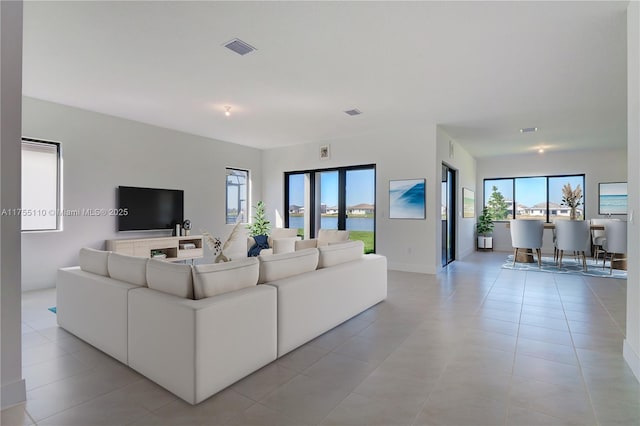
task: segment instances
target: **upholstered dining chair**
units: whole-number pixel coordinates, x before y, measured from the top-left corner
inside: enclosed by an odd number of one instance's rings
[[[603,252],[603,248],[602,246],[605,239],[605,230],[593,229],[592,228],[591,233],[592,242],[591,244],[593,252],[593,258],[597,264],[598,259],[601,252]],[[619,219],[614,219],[594,218],[590,220],[592,226],[606,226],[606,224],[615,221],[619,221]]]
[[[586,253],[589,249],[590,243],[590,222],[583,220],[559,220],[555,222],[556,232],[556,244],[558,251],[558,264],[561,269],[563,257],[565,251],[569,251],[582,257],[583,270],[587,270],[586,257]]]
[[[535,249],[537,254],[539,267],[541,267],[541,250],[543,238],[544,224],[542,220],[529,220],[517,219],[510,221],[510,227],[512,243],[512,247],[514,248],[514,260],[513,264],[515,267],[515,264],[519,249]],[[527,255],[531,255],[533,258],[533,253],[527,252]]]
[[[612,221],[605,224],[605,237],[602,246],[604,252],[603,269],[604,269],[608,254],[610,257],[610,275],[612,273],[614,258],[615,254],[626,255],[627,251],[627,221]],[[618,260],[625,260],[624,259],[615,259]]]

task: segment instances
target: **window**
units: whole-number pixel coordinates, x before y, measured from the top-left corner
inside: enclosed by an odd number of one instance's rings
[[[584,190],[585,175],[545,176],[489,179],[484,179],[484,204],[489,210],[493,216],[494,220],[525,219],[543,220],[550,222],[560,219],[568,219],[570,215],[570,207],[562,205],[562,187],[568,183],[574,191],[578,185]],[[578,218],[584,218],[584,198],[581,204],[577,209]]]
[[[61,198],[60,194],[61,168],[60,144],[55,142],[49,142],[31,139],[22,139],[22,146],[21,219],[21,230],[26,231],[53,231],[62,229],[61,216]]]
[[[245,170],[226,168],[226,224],[233,224],[238,221],[243,223],[247,223],[247,216],[248,184],[247,186],[249,172]]]
[[[285,172],[285,227],[298,228],[298,235],[308,238],[315,238],[319,229],[350,230],[350,239],[363,241],[366,253],[375,252],[375,165],[364,165],[328,169],[290,172]]]

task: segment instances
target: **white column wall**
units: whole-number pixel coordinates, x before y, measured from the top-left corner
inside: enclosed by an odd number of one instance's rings
[[[1,208],[6,209],[20,208],[21,156],[21,114],[22,78],[22,1],[0,1],[0,169],[1,173],[0,190]],[[25,383],[22,377],[21,342],[21,260],[20,217],[3,215],[1,219],[0,234],[0,260],[1,338],[0,348],[1,358],[1,405],[2,409],[26,400]]]

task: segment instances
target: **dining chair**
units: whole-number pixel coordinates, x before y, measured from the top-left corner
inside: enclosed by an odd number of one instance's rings
[[[563,256],[565,251],[572,252],[579,257],[582,254],[582,264],[585,271],[587,270],[586,253],[589,249],[590,243],[590,225],[589,221],[583,220],[559,220],[555,222],[556,234],[556,241],[558,252],[558,267],[562,267]]]
[[[538,257],[538,266],[541,267],[541,250],[543,238],[544,224],[542,220],[529,220],[517,219],[510,221],[510,227],[512,243],[512,247],[514,248],[514,261],[513,263],[514,267],[519,250],[520,249],[535,249]],[[533,256],[533,252],[526,252],[527,255]]]
[[[610,256],[610,274],[612,274],[614,259],[615,255],[626,255],[627,251],[627,221],[611,221],[605,225],[605,238],[602,245],[604,252],[603,268],[604,270],[608,254]],[[626,258],[620,258],[614,260],[626,260]]]
[[[591,234],[592,244],[591,242],[593,258],[596,264],[599,258],[599,254],[604,251],[603,250],[602,246],[605,239],[605,233],[604,229],[592,229]],[[606,226],[606,224],[615,221],[619,221],[619,219],[594,218],[590,220],[592,226]]]

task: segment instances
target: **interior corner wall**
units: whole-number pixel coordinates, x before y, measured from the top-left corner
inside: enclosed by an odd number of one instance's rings
[[[1,1],[0,6],[0,169],[1,173],[0,188],[0,201],[2,209],[20,209],[21,155],[20,129],[21,117],[22,67],[22,33],[23,27],[22,10],[23,6],[22,1]],[[1,409],[26,401],[26,386],[22,376],[21,327],[21,286],[20,217],[2,214],[0,226],[0,274],[1,330],[0,334],[1,384]]]
[[[640,212],[640,171],[637,166],[640,162],[640,3],[636,1],[631,1],[628,6],[627,13],[627,86],[628,118],[627,122],[629,182],[628,186],[629,198],[628,245],[627,313],[626,326],[626,336],[623,349],[625,359],[637,378],[640,380],[640,255],[640,227],[638,223]]]
[[[463,209],[462,188],[472,189],[478,198],[478,191],[482,189],[476,185],[476,160],[461,146],[452,138],[438,125],[437,132],[437,153],[438,165],[444,163],[457,171],[456,176],[456,223],[456,232],[455,251],[456,259],[461,259],[469,255],[475,251],[475,228],[476,218],[463,218]],[[441,238],[436,238],[437,242],[436,253],[441,253],[442,245]],[[436,199],[441,201],[441,194],[442,190],[441,185],[438,185],[436,191]],[[438,222],[436,231],[440,230],[440,220]],[[450,142],[452,145],[450,149]]]
[[[607,149],[605,150],[558,152],[552,152],[548,151],[543,154],[529,154],[505,156],[488,158],[478,158],[477,163],[477,174],[478,190],[476,194],[476,211],[481,211],[483,204],[484,179],[489,179],[505,177],[515,177],[573,174],[585,174],[585,210],[587,218],[599,217],[598,212],[598,182],[627,182],[627,151],[623,149]],[[512,251],[510,232],[504,222],[496,222],[493,234],[493,243],[495,251]],[[553,253],[552,233],[545,233],[542,250],[544,254]]]
[[[216,236],[227,237],[232,225],[225,225],[226,166],[250,170],[251,198],[255,200],[261,198],[261,150],[202,137],[36,99],[23,97],[23,136],[61,142],[63,162],[63,208],[67,210],[112,208],[116,207],[116,188],[120,185],[184,190],[185,209],[184,216],[192,221],[194,235],[206,229]],[[104,249],[106,239],[151,237],[171,235],[171,231],[131,232],[116,232],[116,216],[85,216],[63,216],[63,230],[59,232],[22,233],[22,287],[24,291],[54,286],[57,268],[76,265],[78,250],[82,247]],[[213,256],[205,247],[205,260],[211,261]]]
[[[440,183],[440,171],[434,167],[436,156],[436,130],[434,126],[427,126],[418,134],[407,133],[381,132],[341,140],[293,146],[267,150],[263,152],[263,194],[270,220],[278,226],[283,226],[284,210],[284,172],[321,169],[343,166],[376,164],[376,252],[387,257],[390,269],[424,273],[434,273],[441,268],[436,266],[435,231],[437,217],[439,225],[440,202],[436,200],[436,190]],[[389,180],[426,178],[427,220],[389,219]],[[320,161],[319,154],[320,146],[330,144],[330,159]]]

